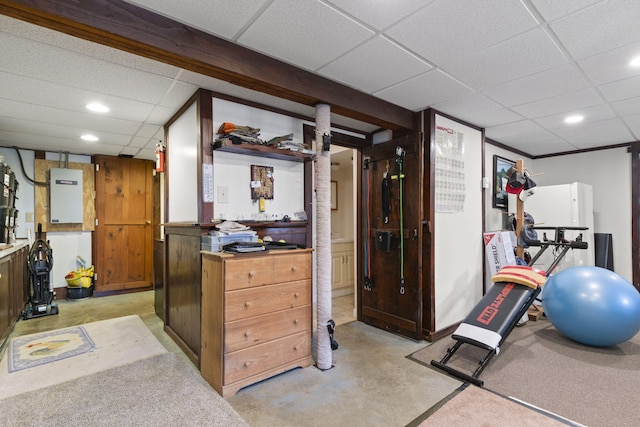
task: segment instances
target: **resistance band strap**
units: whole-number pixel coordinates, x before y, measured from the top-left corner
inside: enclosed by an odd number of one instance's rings
[[[396,161],[398,173],[397,175],[392,176],[392,179],[397,179],[399,183],[399,228],[400,250],[400,294],[405,294],[404,260],[404,243],[403,220],[403,181],[405,177],[403,166],[405,151],[400,147],[396,147]]]
[[[385,225],[389,222],[389,217],[391,209],[390,198],[390,188],[388,176],[386,172],[383,174],[382,185],[382,198],[381,196],[382,204],[382,214]]]
[[[364,245],[364,284],[363,286],[365,290],[370,291],[372,290],[372,279],[370,275],[370,267],[371,263],[370,258],[370,174],[369,169],[370,163],[368,159],[365,159],[364,174],[364,189],[363,193],[365,207],[364,218],[364,228],[365,232]]]

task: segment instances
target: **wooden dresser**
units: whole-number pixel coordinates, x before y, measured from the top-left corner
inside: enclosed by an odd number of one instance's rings
[[[311,297],[312,249],[299,249],[295,250],[273,250],[267,253],[234,255],[218,253],[202,252],[202,295],[200,369],[203,376],[223,398],[234,394],[241,388],[296,367],[306,367],[311,365],[311,328],[312,320]]]

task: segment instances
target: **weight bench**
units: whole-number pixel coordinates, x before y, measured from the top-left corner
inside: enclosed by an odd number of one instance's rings
[[[457,328],[451,336],[456,342],[446,353],[440,361],[432,360],[432,365],[458,378],[482,387],[484,383],[478,378],[494,356],[498,354],[502,344],[540,294],[544,281],[533,275],[533,269],[528,266],[509,266],[500,270],[492,279],[493,285]],[[552,229],[557,232],[554,240],[530,240],[526,242],[529,246],[539,246],[541,249],[531,261],[530,266],[550,247],[557,247],[561,250],[547,270],[547,275],[552,272],[569,249],[587,249],[587,243],[582,241],[582,234],[573,241],[564,240],[564,230],[585,230],[580,227],[533,227],[537,229]],[[447,364],[464,343],[486,350],[486,355],[478,361],[478,366],[471,374],[463,372]],[[531,279],[518,277],[521,275],[527,276]]]

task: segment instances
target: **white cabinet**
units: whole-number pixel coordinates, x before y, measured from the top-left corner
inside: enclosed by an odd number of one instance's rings
[[[353,293],[353,288],[355,280],[355,262],[353,242],[332,243],[332,291],[333,297],[347,295]]]

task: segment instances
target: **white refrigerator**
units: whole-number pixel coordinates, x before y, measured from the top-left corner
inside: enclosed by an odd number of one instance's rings
[[[536,192],[524,201],[524,211],[532,215],[534,222],[534,226],[547,227],[587,227],[587,230],[565,230],[565,239],[574,240],[580,233],[588,245],[588,249],[570,249],[554,271],[558,272],[569,267],[585,265],[590,266],[595,266],[594,237],[593,192],[590,185],[575,182],[571,184],[544,186],[536,187]],[[554,251],[551,247],[537,260],[534,267],[546,270],[551,264],[554,258]],[[542,242],[545,232],[549,240],[555,240],[555,230],[536,230],[539,238]],[[533,258],[540,248],[535,247],[526,248]]]

